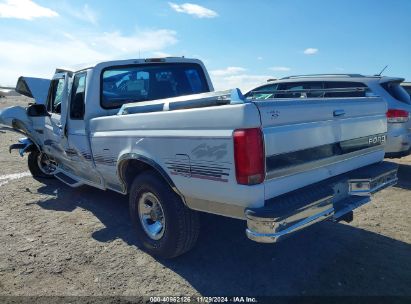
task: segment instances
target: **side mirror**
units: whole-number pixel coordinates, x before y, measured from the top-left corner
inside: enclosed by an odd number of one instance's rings
[[[46,106],[43,104],[32,104],[34,105],[30,105],[27,109],[27,116],[32,117],[43,117],[50,116],[50,115],[47,111]]]

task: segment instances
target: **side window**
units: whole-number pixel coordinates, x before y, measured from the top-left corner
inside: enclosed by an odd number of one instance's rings
[[[48,111],[53,113],[60,114],[61,114],[61,105],[63,94],[65,78],[61,78],[60,79],[56,79],[52,80],[49,92],[48,101]]]
[[[359,82],[325,82],[325,89],[337,89],[336,92],[329,92],[325,93],[324,97],[363,97],[367,96],[365,90],[359,91],[360,90],[355,90],[355,88],[366,88],[368,87],[364,84]],[[349,89],[351,88],[353,90],[349,90],[338,92],[338,89]]]
[[[255,89],[248,93],[246,97],[248,97],[259,100],[265,100],[270,98],[274,98],[275,92],[277,90],[278,84],[272,84],[270,85],[266,85]]]
[[[70,113],[70,118],[74,120],[80,120],[84,119],[85,105],[85,95],[86,77],[86,73],[82,73],[74,76],[73,85],[71,94]]]
[[[304,82],[282,83],[278,85],[278,90],[286,92],[278,92],[275,97],[276,98],[314,98],[323,97],[323,82],[311,81],[313,82]]]

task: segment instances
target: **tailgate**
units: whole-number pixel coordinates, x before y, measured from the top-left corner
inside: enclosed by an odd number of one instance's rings
[[[387,126],[386,121],[386,105],[379,97],[362,97],[356,98],[285,99],[254,101],[260,111],[262,128],[263,129],[266,158],[266,182],[286,178],[285,187],[278,187],[266,190],[266,196],[270,197],[284,193],[326,178],[383,160]]]

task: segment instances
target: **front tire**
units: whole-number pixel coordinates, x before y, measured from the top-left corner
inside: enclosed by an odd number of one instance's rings
[[[151,171],[147,171],[142,173],[136,177],[132,184],[130,192],[129,203],[130,214],[138,239],[141,243],[147,252],[155,256],[168,259],[176,257],[183,254],[191,249],[195,244],[198,237],[200,225],[198,212],[188,209],[183,203],[181,199],[160,176]]]
[[[43,153],[38,151],[39,150],[34,150],[29,153],[28,158],[28,167],[30,172],[34,178],[53,178],[54,176],[52,172],[54,171],[46,154]]]

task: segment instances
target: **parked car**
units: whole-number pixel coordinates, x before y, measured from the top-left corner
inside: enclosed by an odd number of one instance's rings
[[[411,97],[411,82],[402,82],[401,85],[408,93]]]
[[[363,97],[375,95],[381,96],[383,101],[387,102],[388,106],[387,116],[388,124],[388,136],[385,151],[387,157],[401,157],[411,153],[411,121],[410,117],[411,109],[411,104],[410,97],[401,85],[404,79],[384,76],[366,76],[358,74],[316,74],[314,75],[308,75],[290,76],[274,81],[270,81],[255,88],[246,94],[247,97],[251,97],[260,100],[276,98],[320,98]]]
[[[199,211],[247,220],[247,237],[258,242],[276,242],[293,233],[322,220],[351,221],[353,210],[370,201],[372,194],[396,183],[397,165],[383,161],[387,127],[385,103],[378,97],[364,97],[328,98],[320,101],[308,98],[303,104],[298,97],[282,102],[256,99],[246,100],[238,89],[224,92],[215,92],[205,67],[199,60],[182,58],[163,58],[104,62],[75,71],[57,70],[46,90],[39,90],[48,80],[21,77],[16,89],[24,95],[35,98],[36,103],[27,108],[15,107],[3,109],[0,113],[0,123],[29,137],[11,146],[10,150],[19,149],[20,154],[28,153],[28,167],[35,178],[57,178],[71,187],[89,185],[104,190],[112,190],[129,196],[130,212],[136,235],[145,249],[151,254],[166,258],[178,256],[193,247],[199,233]]]

